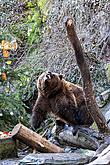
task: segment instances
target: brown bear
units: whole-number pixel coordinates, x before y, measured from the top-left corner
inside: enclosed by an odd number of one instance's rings
[[[52,112],[55,116],[58,116],[61,120],[74,126],[81,125],[83,125],[89,127],[93,122],[93,120],[88,110],[87,109],[84,96],[82,87],[79,86],[65,80],[61,74],[49,72],[43,72],[39,77],[37,81],[38,95],[38,97],[32,111],[32,125],[34,128],[38,128],[43,120],[44,120],[47,114],[48,113]]]

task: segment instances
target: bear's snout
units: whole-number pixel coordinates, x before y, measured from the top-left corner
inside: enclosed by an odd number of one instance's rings
[[[44,79],[44,81],[51,80],[52,77],[52,73],[49,71],[48,71],[45,76]]]

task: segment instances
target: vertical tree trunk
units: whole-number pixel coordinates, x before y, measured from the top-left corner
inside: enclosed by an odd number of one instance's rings
[[[105,119],[98,106],[96,102],[94,93],[91,79],[89,69],[85,61],[83,51],[79,40],[75,31],[75,29],[74,25],[73,20],[72,18],[68,18],[66,22],[67,33],[70,41],[71,42],[73,47],[75,51],[75,54],[77,62],[78,65],[82,76],[83,84],[83,88],[85,96],[88,109],[90,111],[91,115],[96,123],[100,132],[105,133],[110,133],[110,131]]]

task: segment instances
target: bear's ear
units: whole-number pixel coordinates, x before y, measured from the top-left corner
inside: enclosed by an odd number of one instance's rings
[[[59,76],[60,80],[62,80],[63,76],[61,73]]]

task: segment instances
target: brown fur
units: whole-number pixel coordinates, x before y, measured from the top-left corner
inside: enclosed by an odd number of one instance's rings
[[[47,114],[48,113],[52,112],[55,115],[59,117],[64,121],[75,126],[78,125],[84,125],[89,127],[93,122],[93,120],[90,114],[87,109],[85,102],[85,97],[84,99],[83,92],[82,87],[81,87],[78,85],[76,85],[67,81],[60,75],[56,73],[47,72],[43,72],[39,77],[37,83],[38,93],[38,97],[33,109],[32,114],[32,124],[35,128],[39,127],[41,123],[45,118]]]

